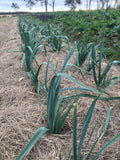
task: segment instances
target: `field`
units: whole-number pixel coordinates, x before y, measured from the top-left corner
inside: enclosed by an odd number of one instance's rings
[[[60,151],[63,160],[65,160],[71,148],[73,144],[73,131],[74,133],[74,141],[76,136],[75,131],[77,132],[77,143],[78,145],[82,135],[81,131],[84,119],[94,99],[98,98],[94,109],[90,123],[87,129],[81,151],[83,153],[84,148],[89,138],[91,139],[84,153],[85,158],[88,154],[90,150],[97,138],[99,138],[90,157],[91,160],[97,152],[109,141],[115,136],[120,134],[119,120],[120,106],[120,72],[114,64],[109,68],[109,72],[112,76],[113,79],[106,79],[102,81],[106,82],[98,84],[95,80],[95,72],[94,67],[97,69],[100,63],[92,61],[92,68],[90,72],[86,71],[86,63],[79,64],[76,58],[78,50],[74,43],[75,37],[71,35],[76,35],[71,33],[70,32],[72,39],[70,40],[62,34],[69,31],[63,31],[63,27],[61,25],[62,31],[59,32],[58,27],[58,21],[62,21],[59,19],[56,20],[56,26],[50,26],[38,20],[34,19],[34,16],[28,16],[29,21],[28,22],[24,16],[19,21],[17,17],[4,19],[0,21],[0,78],[0,125],[0,160],[14,160],[39,127],[45,127],[49,129],[49,131],[42,135],[38,141],[23,159],[30,160],[59,160]],[[67,105],[63,113],[66,113],[67,107],[72,106],[58,134],[56,128],[50,128],[51,116],[49,117],[48,107],[53,107],[49,104],[53,104],[56,108],[60,106],[56,112],[57,116],[60,117],[60,112],[65,104]],[[119,147],[120,149],[120,139],[116,139],[116,141],[107,148],[97,159],[106,160],[119,160],[120,154]],[[98,50],[93,48],[98,44],[93,45],[91,44],[87,51],[90,53],[96,51],[97,59],[101,53],[100,51],[102,44],[98,45]],[[101,72],[104,72],[108,62],[108,60],[102,59],[101,64]],[[61,80],[58,89],[55,85],[57,80]],[[77,113],[75,113],[75,109],[74,102],[76,98],[77,109]],[[87,47],[89,40],[85,45],[78,47],[78,48]],[[53,36],[47,35],[52,29]],[[77,118],[77,130],[75,130],[75,122]],[[75,152],[71,153],[71,159],[73,159]],[[107,115],[109,123],[105,121]],[[116,56],[112,56],[112,60],[114,60]],[[116,39],[119,41],[119,34]],[[28,29],[24,30],[24,25]],[[62,73],[63,64],[65,66]],[[58,101],[56,106],[54,101]],[[108,115],[108,110],[112,113]],[[104,123],[106,124],[107,128],[104,127]],[[96,124],[95,130],[93,131],[95,124]],[[92,136],[90,137],[92,130],[93,132]],[[76,33],[82,32],[78,30]],[[27,37],[23,37],[26,33]],[[119,56],[117,56],[117,60],[119,60]],[[56,109],[54,108],[50,114]],[[112,111],[109,110],[112,106]],[[107,94],[103,93],[105,90]],[[61,79],[58,78],[62,75]],[[70,55],[67,59],[67,55]],[[57,97],[57,91],[59,94]],[[74,98],[68,98],[74,96]]]

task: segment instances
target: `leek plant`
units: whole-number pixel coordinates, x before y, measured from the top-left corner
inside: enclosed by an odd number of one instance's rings
[[[107,148],[119,138],[120,138],[120,134],[119,134],[114,137],[101,148],[96,154],[91,157],[91,154],[97,143],[104,135],[106,132],[110,117],[112,109],[112,107],[109,108],[105,122],[103,130],[99,137],[96,139],[88,154],[85,157],[85,154],[84,154],[87,147],[89,143],[93,133],[94,133],[95,128],[98,122],[98,121],[96,122],[94,127],[93,128],[86,144],[84,148],[83,149],[83,144],[88,127],[92,116],[93,111],[95,107],[96,102],[98,98],[98,96],[92,103],[84,119],[81,131],[81,135],[80,140],[78,146],[77,145],[77,104],[73,104],[74,106],[74,111],[73,128],[73,144],[72,148],[69,153],[67,158],[65,159],[68,160],[87,160],[91,159],[92,160],[96,160],[103,151]],[[61,154],[60,152],[59,159],[62,160]],[[73,149],[73,155],[72,157],[71,153]]]
[[[62,127],[66,121],[67,116],[73,105],[74,102],[75,103],[77,101],[78,97],[77,96],[73,103],[68,107],[68,110],[67,107],[66,102],[64,106],[61,110],[61,108],[60,106],[63,100],[61,96],[59,96],[60,89],[61,75],[58,75],[56,74],[52,77],[48,91],[47,102],[47,113],[48,127],[50,130],[50,132],[58,134],[58,132],[59,134]],[[62,74],[63,73],[68,61],[72,55],[76,46],[74,46],[70,51],[68,55],[66,57],[64,61],[63,66],[60,73]],[[45,80],[45,84],[46,88],[48,88],[47,85],[47,73],[46,75]],[[49,64],[48,64],[46,70],[46,74],[47,72],[48,66]],[[67,110],[66,112],[65,110],[66,108]],[[48,62],[49,63],[49,59]]]
[[[26,70],[27,72],[31,70],[32,58],[32,57],[29,51],[28,47],[30,44],[32,48],[34,47],[35,43],[36,42],[32,40],[34,39],[35,41],[35,37],[34,30],[35,28],[30,29],[32,30],[28,29],[28,28],[24,22],[23,23],[20,17],[19,20],[19,30],[22,42],[23,42],[24,46],[22,49],[24,53],[23,55],[22,62],[21,66],[23,67],[23,64],[25,60]]]
[[[97,55],[96,53],[93,60],[92,55],[93,51],[92,47],[94,46],[95,51],[96,51],[102,42],[98,43],[95,47],[94,44],[91,44],[91,46],[89,50],[89,52],[86,59],[86,69],[89,73],[92,69],[93,68],[93,64],[92,61],[94,61],[94,66],[97,66],[97,64],[99,60],[97,59]]]
[[[77,44],[76,42],[77,46],[76,57],[76,61],[77,65],[79,68],[86,60],[86,68],[87,72],[91,73],[90,72],[93,67],[92,61],[94,61],[94,65],[97,65],[98,61],[98,59],[97,59],[95,54],[94,59],[92,59],[92,51],[93,43],[89,43],[86,45],[85,46],[83,42],[82,44],[80,40]],[[101,42],[99,43],[95,46],[94,45],[95,52],[99,46],[100,46]]]
[[[116,61],[108,62],[105,69],[104,70],[102,74],[101,68],[102,64],[103,50],[103,42],[102,44],[98,60],[98,67],[96,67],[96,59],[95,61],[96,57],[96,53],[94,45],[93,44],[92,51],[92,60],[93,76],[94,80],[97,86],[103,87],[104,88],[110,85],[111,81],[116,79],[119,77],[115,77],[111,78],[113,77],[109,74],[109,72],[112,66],[116,64],[120,64],[120,61]],[[96,71],[96,68],[98,68],[98,71]]]
[[[61,34],[58,28],[57,28],[53,25],[49,24],[45,24],[47,25],[44,25],[40,32],[42,36],[43,35],[47,37],[52,35],[52,33],[57,34],[55,35],[60,35]]]
[[[28,72],[30,72],[32,70],[33,58],[34,60],[33,55],[33,54],[31,54],[29,47],[33,50],[34,55],[35,56],[38,52],[41,47],[43,47],[43,45],[42,45],[44,41],[45,40],[43,36],[39,36],[38,38],[38,32],[37,34],[36,29],[31,23],[29,24],[26,19],[22,19],[22,16],[19,20],[19,28],[21,39],[23,43],[24,46],[22,48],[23,52],[24,52],[21,65],[22,68],[25,60],[25,68],[26,66],[25,70]]]
[[[76,43],[77,45],[76,58],[77,66],[81,66],[85,61],[90,51],[90,50],[92,43],[87,44],[86,46],[82,43],[79,41],[80,42]]]
[[[52,48],[53,51],[59,51],[63,48],[65,48],[69,50],[70,49],[69,42],[69,38],[68,40],[67,36],[59,35],[55,35],[55,33],[52,33],[52,35],[47,37],[46,40],[47,43],[49,43],[45,45],[51,48]],[[64,43],[65,43],[65,45],[61,45]]]
[[[33,83],[34,87],[35,85],[35,90],[39,91],[40,82],[38,81],[38,77],[40,69],[42,65],[42,64],[40,65],[39,66],[35,57],[36,55],[39,51],[41,47],[43,47],[42,43],[44,42],[44,36],[37,36],[39,35],[36,30],[35,26],[29,21],[26,20],[28,19],[24,17],[20,17],[19,20],[19,29],[22,41],[24,45],[23,50],[24,53],[23,56],[21,64],[21,67],[22,69],[25,61],[25,69],[27,73],[27,74],[31,79]],[[33,63],[35,60],[35,68],[33,68]]]
[[[48,24],[49,25],[45,25],[40,32],[41,34],[41,35],[45,36],[46,41],[45,46],[51,47],[50,48],[54,51],[59,51],[63,48],[65,48],[70,49],[69,40],[67,37],[68,36],[63,36],[58,28],[57,29],[54,25]],[[65,43],[65,45],[61,45],[64,43]]]
[[[33,55],[31,55],[31,52],[30,52],[28,47],[29,45],[32,49],[33,51],[35,44],[35,28],[31,28],[31,29],[26,28],[26,26],[23,26],[25,27],[21,30],[23,31],[20,31],[21,38],[24,45],[23,50],[24,53],[23,56],[22,62],[23,64],[25,59],[26,70],[27,72],[31,71],[32,67],[31,69],[32,66],[33,60]]]
[[[39,83],[38,78],[39,72],[42,66],[42,64],[39,65],[37,61],[33,52],[33,51],[29,45],[28,48],[30,50],[31,54],[32,55],[35,62],[36,68],[34,69],[32,64],[31,66],[31,71],[29,72],[27,72],[27,74],[29,77],[30,79],[31,77],[32,82],[35,87],[35,92],[36,90],[39,94],[39,89],[40,81]]]

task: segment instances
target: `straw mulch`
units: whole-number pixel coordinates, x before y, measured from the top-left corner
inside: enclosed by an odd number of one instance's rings
[[[17,26],[17,18],[9,20],[5,22],[0,22],[0,89],[0,160],[14,160],[14,159],[39,127],[43,126],[47,127],[46,108],[46,96],[42,91],[39,98],[34,91],[34,88],[31,81],[26,74],[20,67],[21,60],[22,56],[22,52],[6,52],[9,50],[15,50],[19,51],[21,42]],[[61,131],[60,135],[52,134],[44,134],[36,144],[27,155],[23,160],[59,160],[59,154],[62,149],[63,160],[65,159],[65,154],[69,154],[68,153],[72,146],[73,120],[73,108],[69,115],[70,119],[68,121],[64,126]],[[109,107],[113,107],[112,113],[106,134],[103,137],[98,143],[95,148],[92,154],[93,155],[107,142],[114,136],[120,132],[120,100],[108,101],[110,102],[102,101],[98,101],[96,105],[90,125],[85,140],[86,142],[97,119],[99,118],[99,121],[90,142],[89,146],[86,151],[85,156],[89,151],[90,147],[92,146],[96,139],[100,134],[102,130],[106,115]],[[77,111],[77,119],[78,123],[77,127],[78,131],[78,143],[80,137],[82,124],[83,120],[88,109],[92,102],[92,99],[88,98],[80,98],[77,103],[78,104]],[[56,53],[47,53],[47,56],[40,52],[37,56],[37,59],[40,64],[47,61],[49,56],[51,55],[50,64],[55,67],[57,60],[58,62],[58,72],[60,71],[66,55],[67,54],[63,51]],[[102,153],[99,159],[104,160],[119,160],[120,154],[119,147],[120,149],[120,141],[118,140],[109,147],[106,151]],[[92,76],[87,74],[84,74],[86,80],[83,80],[79,70],[72,66],[66,73],[78,80],[82,83],[92,88],[96,88]],[[112,96],[120,96],[120,81],[107,91]],[[77,86],[72,82],[62,77],[61,88],[68,87]],[[39,75],[40,82],[44,85],[44,78],[46,66],[44,63]],[[111,71],[113,75],[120,75],[120,71],[119,73],[114,67]],[[53,74],[49,68],[48,81],[48,85]],[[69,63],[75,63],[74,56],[70,59]],[[68,95],[72,92],[64,92],[63,95]],[[80,91],[76,91],[76,93],[80,93]],[[105,65],[103,62],[103,69]]]

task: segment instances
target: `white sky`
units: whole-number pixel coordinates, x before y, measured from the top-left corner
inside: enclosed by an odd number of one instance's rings
[[[45,11],[45,7],[40,5],[41,4],[38,4],[33,7],[32,7],[31,11],[30,9],[26,7],[26,2],[23,1],[25,0],[0,0],[0,12],[14,11],[15,10],[11,8],[11,4],[14,2],[18,4],[20,8],[18,11],[25,11],[40,12]],[[56,0],[55,7],[56,12],[58,10],[67,10],[71,9],[69,7],[64,5],[64,0]],[[86,8],[86,0],[82,0],[82,4],[80,6],[79,5],[77,9],[81,9],[85,10]],[[92,2],[91,6],[93,6],[90,8],[95,9],[96,9],[96,2]],[[52,11],[52,9],[49,5],[48,7],[48,11]],[[113,1],[115,0],[110,0]]]

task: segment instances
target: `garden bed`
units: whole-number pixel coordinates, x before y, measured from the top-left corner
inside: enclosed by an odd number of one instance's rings
[[[0,52],[0,78],[1,76],[0,83],[0,137],[0,160],[13,160],[36,131],[40,127],[44,126],[47,127],[46,109],[46,95],[41,91],[40,97],[34,92],[34,88],[31,81],[26,74],[20,67],[22,56],[20,45],[21,43],[19,34],[17,26],[17,17],[0,23],[1,39],[0,43],[1,47]],[[65,154],[68,154],[72,146],[73,120],[73,108],[69,115],[70,119],[67,122],[62,129],[60,134],[52,134],[48,133],[42,136],[40,139],[24,159],[35,160],[58,160],[60,151],[62,150],[63,160],[65,159]],[[86,155],[92,145],[100,134],[104,126],[103,126],[107,113],[109,107],[113,107],[111,116],[107,131],[103,138],[99,141],[94,150],[92,154],[93,155],[107,142],[116,135],[120,132],[119,122],[120,104],[120,100],[106,101],[101,101],[99,100],[96,105],[89,127],[85,140],[86,142],[90,134],[91,130],[94,126],[97,119],[99,118],[99,121],[93,135],[88,148],[84,155]],[[46,57],[41,51],[37,56],[37,60],[39,64],[43,63],[48,61],[48,57],[51,56],[50,61],[51,66],[55,66],[58,60],[58,72],[61,69],[66,55],[65,51],[60,51],[56,53],[52,52],[47,52]],[[77,102],[77,117],[78,123],[77,127],[78,131],[78,142],[80,137],[82,124],[86,113],[92,102],[91,98],[82,97]],[[85,79],[84,81],[79,71],[75,67],[71,67],[67,72],[67,74],[73,77],[81,83],[88,86],[92,88],[96,88],[92,75],[84,73]],[[100,159],[103,160],[118,160],[120,156],[120,140],[118,140],[110,146],[106,151],[101,154]],[[107,91],[111,96],[120,96],[120,81],[119,81]],[[71,87],[76,85],[64,78],[62,79],[61,87]],[[44,64],[40,72],[39,77],[41,83],[43,83],[46,69],[46,65]],[[119,75],[120,72],[113,68],[112,67],[111,71],[114,76]],[[52,73],[49,68],[48,77],[48,84],[49,84]],[[75,63],[74,56],[72,56],[68,63]],[[65,92],[62,94],[66,95],[71,92]],[[19,52],[12,52],[17,50]],[[77,91],[78,94],[81,91]],[[105,64],[104,62],[103,68]]]

